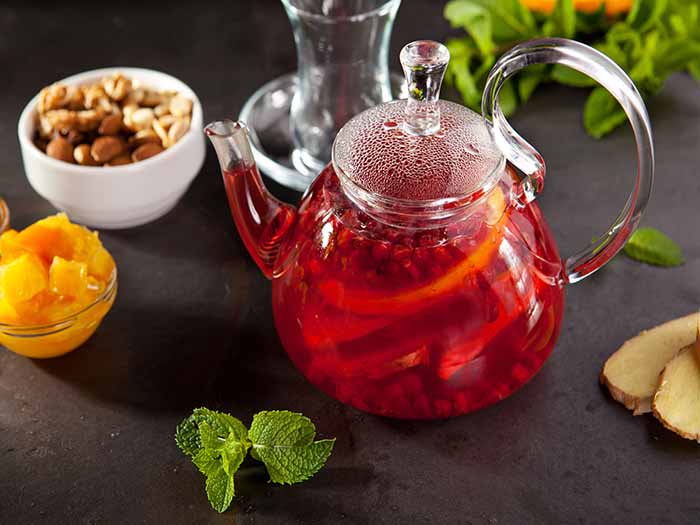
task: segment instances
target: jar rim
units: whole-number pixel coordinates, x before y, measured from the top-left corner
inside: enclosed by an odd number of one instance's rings
[[[112,273],[103,292],[93,301],[82,309],[56,321],[48,323],[36,325],[25,325],[4,323],[0,322],[0,330],[6,335],[29,338],[34,337],[49,335],[60,332],[72,326],[81,316],[95,307],[99,304],[108,301],[116,293],[117,285],[117,269],[115,268]]]
[[[10,213],[8,205],[2,197],[0,197],[0,235],[9,227],[10,223]]]

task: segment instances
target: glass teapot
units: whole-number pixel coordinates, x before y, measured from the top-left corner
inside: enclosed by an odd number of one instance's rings
[[[549,356],[558,337],[563,314],[565,285],[584,279],[612,258],[637,226],[651,193],[654,159],[651,128],[645,106],[633,83],[614,62],[588,46],[570,40],[546,39],[520,44],[502,57],[490,72],[482,102],[483,117],[460,105],[437,99],[450,54],[442,44],[426,40],[408,44],[400,54],[411,98],[379,105],[356,116],[340,131],[334,142],[332,162],[317,176],[297,208],[276,200],[265,188],[253,159],[244,123],[228,121],[213,122],[205,130],[217,152],[233,217],[246,247],[272,285],[274,317],[279,336],[293,362],[315,386],[330,395],[361,410],[397,418],[443,418],[467,413],[505,398],[531,380]],[[638,164],[632,193],[607,233],[576,255],[562,260],[543,215],[534,199],[542,189],[546,166],[541,156],[511,128],[497,103],[499,90],[507,79],[528,64],[561,63],[591,76],[610,91],[624,108],[636,137]]]

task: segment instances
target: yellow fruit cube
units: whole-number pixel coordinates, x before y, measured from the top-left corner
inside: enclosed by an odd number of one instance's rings
[[[0,259],[4,262],[9,261],[17,257],[17,256],[28,251],[16,243],[16,239],[19,233],[15,230],[6,230],[0,237]]]
[[[91,255],[88,262],[88,273],[92,276],[103,281],[108,281],[115,268],[115,263],[109,252],[100,245]]]
[[[87,264],[73,261],[69,261],[57,256],[53,260],[49,272],[49,287],[50,291],[60,296],[71,297],[80,297],[87,289]]]
[[[0,299],[0,323],[9,324],[16,324],[17,320],[17,314],[14,308],[5,301]]]
[[[15,305],[24,301],[28,301],[41,292],[48,288],[48,273],[46,268],[40,259],[35,255],[26,253],[20,256],[3,266],[2,272],[0,276],[0,295],[5,301],[11,305]]]

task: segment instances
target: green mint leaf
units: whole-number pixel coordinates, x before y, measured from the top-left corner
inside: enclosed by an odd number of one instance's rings
[[[586,101],[584,109],[584,125],[587,132],[593,137],[599,139],[611,132],[626,121],[626,116],[623,109],[614,98],[603,87],[596,87]]]
[[[530,10],[525,7],[520,0],[471,0],[475,3],[489,10],[492,22],[492,31],[494,39],[497,43],[510,44],[531,38],[537,34],[537,28],[535,20]]]
[[[660,75],[666,77],[674,72],[688,68],[694,63],[700,63],[700,41],[696,41],[690,40],[684,37],[678,37],[667,41],[664,53],[657,57],[656,67]]]
[[[224,442],[217,434],[211,426],[206,421],[202,421],[199,426],[200,442],[203,448],[212,451],[217,451],[222,447]]]
[[[248,443],[243,444],[232,439],[228,439],[225,444],[221,452],[221,458],[224,469],[229,475],[233,476],[245,459],[248,449]]]
[[[210,410],[205,408],[198,408],[193,411],[192,415],[185,419],[177,426],[175,439],[178,446],[185,454],[194,457],[202,446],[200,432],[200,424],[206,422],[211,428],[221,439],[226,439],[232,432],[240,442],[247,440],[247,431],[243,423],[228,414]]]
[[[508,80],[501,88],[499,94],[499,102],[503,114],[507,117],[512,115],[518,107],[518,100],[516,91],[513,80]]]
[[[526,70],[521,72],[517,78],[517,91],[520,103],[523,104],[528,101],[535,90],[547,77],[547,65],[543,64],[530,65]]]
[[[254,445],[260,445],[299,446],[312,443],[316,432],[315,427],[311,420],[301,414],[284,410],[282,411],[263,411],[255,414],[249,430],[249,437]]]
[[[315,441],[315,427],[309,419],[300,414],[287,411],[265,411],[255,415],[249,432],[241,422],[228,414],[200,408],[178,425],[176,432],[176,442],[186,455],[191,456],[194,464],[206,478],[205,486],[208,499],[213,508],[221,513],[227,510],[234,497],[234,475],[240,467],[249,451],[254,458],[264,463],[273,482],[284,484],[296,483],[308,479],[321,469],[332,452],[335,439]]]
[[[576,29],[577,33],[592,34],[601,33],[609,28],[610,24],[610,19],[607,17],[604,2],[601,2],[600,6],[595,12],[589,13],[585,13],[578,10],[576,14]]]
[[[200,472],[206,476],[216,471],[221,465],[220,459],[212,452],[203,448],[202,447],[192,460],[195,465],[200,471]]]
[[[631,9],[628,14],[627,20],[627,24],[634,29],[640,32],[646,31],[655,25],[661,18],[668,6],[669,0],[635,0]]]
[[[251,424],[249,435],[252,442],[252,447],[258,459],[264,463],[273,482],[284,484],[290,484],[300,482],[310,478],[323,467],[332,450],[335,439],[318,441],[314,442],[315,432],[315,427],[309,419],[300,414],[287,411],[264,411],[255,415]]]
[[[228,509],[234,497],[234,480],[232,475],[227,474],[223,466],[220,462],[216,469],[209,473],[208,472],[205,486],[208,499],[211,505],[217,512],[222,513]]]
[[[279,484],[291,484],[305,481],[314,475],[323,467],[333,448],[336,439],[317,441],[306,445],[295,447],[269,446],[254,446],[260,459],[265,465],[272,481]]]
[[[452,27],[459,28],[463,28],[473,39],[477,47],[482,55],[487,56],[492,54],[495,47],[492,36],[492,24],[491,15],[487,9],[469,0],[453,0],[446,5],[444,11],[444,16],[451,23]]]
[[[555,37],[573,38],[576,31],[576,11],[573,0],[558,0],[548,20],[543,27],[543,31],[546,36]]]
[[[446,81],[458,89],[466,105],[475,111],[480,112],[482,94],[487,75],[495,61],[495,56],[481,57],[475,46],[469,39],[449,39],[446,44],[450,52],[451,57],[446,76]],[[472,63],[476,66],[472,71]]]
[[[640,228],[632,234],[624,249],[625,254],[635,260],[653,265],[670,267],[684,264],[684,257],[681,248],[670,238],[658,230],[651,228]]]
[[[592,87],[596,85],[595,81],[582,73],[561,64],[556,64],[552,69],[551,78],[555,81],[561,84],[573,87]]]
[[[688,65],[688,71],[692,76],[695,80],[700,82],[700,60],[697,61],[692,63]]]

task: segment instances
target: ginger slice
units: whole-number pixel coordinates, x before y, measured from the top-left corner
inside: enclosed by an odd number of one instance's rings
[[[666,365],[660,377],[658,389],[654,396],[652,408],[655,416],[665,427],[685,438],[700,442],[700,318],[697,327],[697,339],[695,343],[685,348]]]
[[[695,341],[697,325],[700,314],[695,313],[682,318],[676,319],[646,331],[627,341],[606,361],[600,377],[601,383],[607,386],[613,398],[638,415],[652,411],[652,399],[658,387],[659,376],[665,365],[683,349]]]

